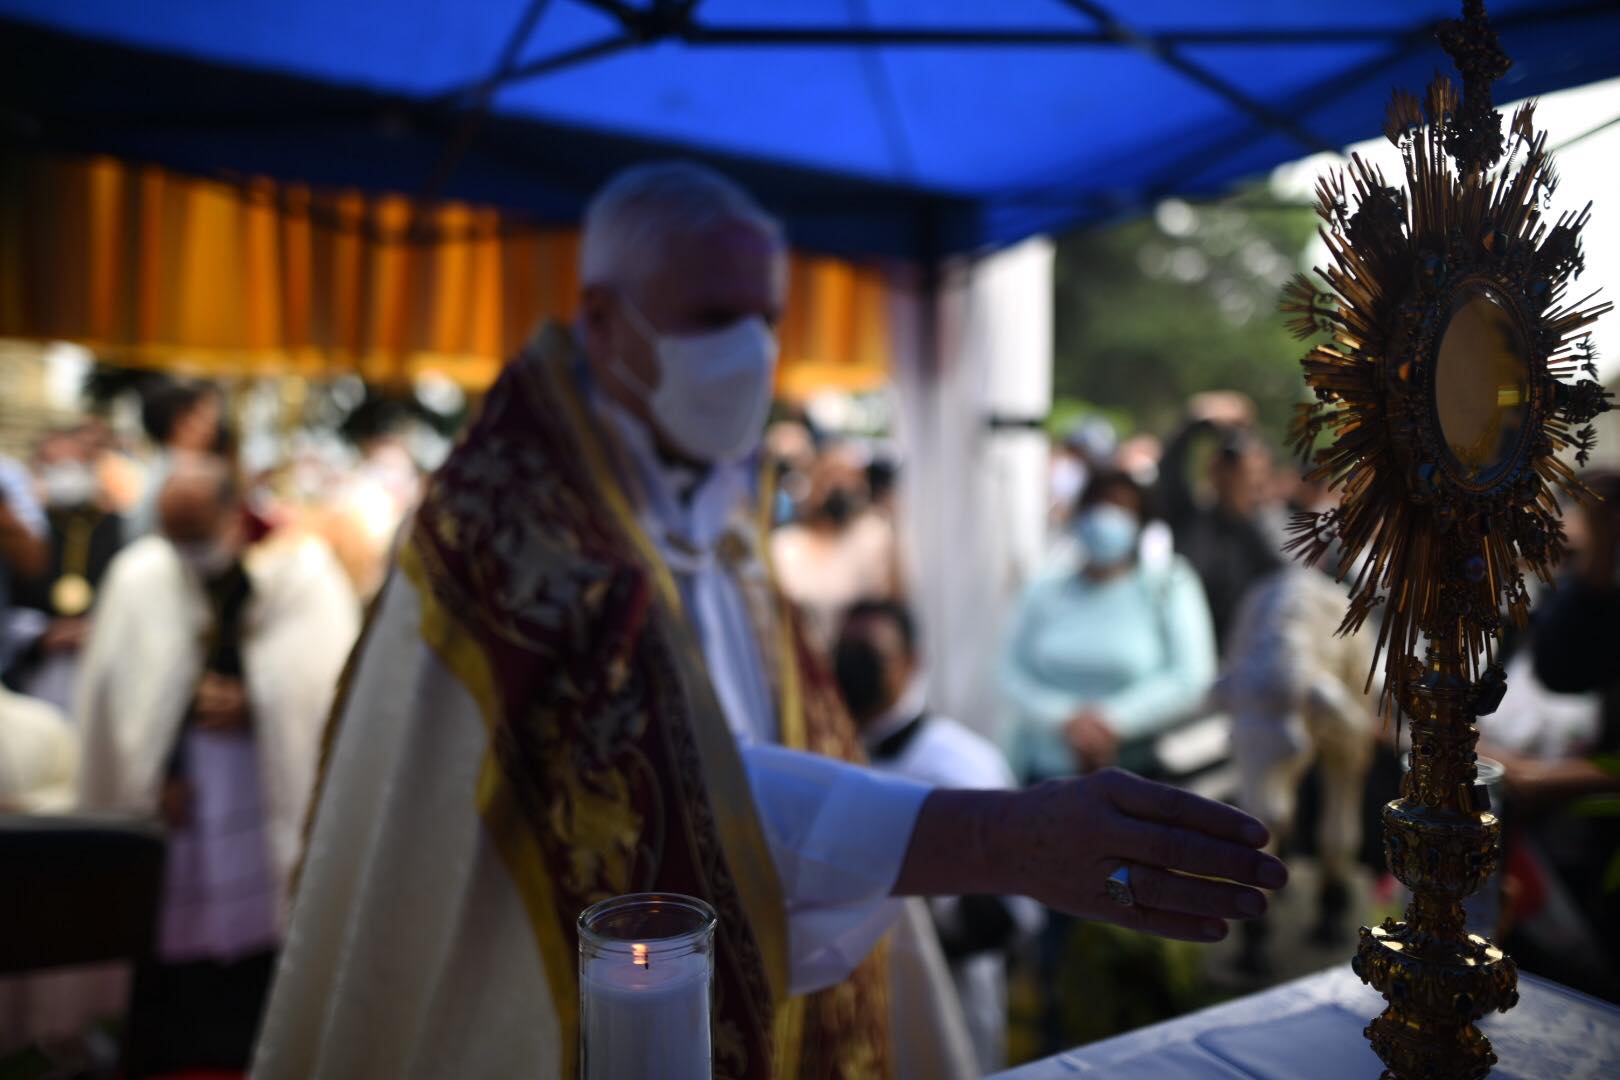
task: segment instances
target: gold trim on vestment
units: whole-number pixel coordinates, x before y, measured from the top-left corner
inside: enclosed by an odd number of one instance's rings
[[[769,592],[779,697],[778,708],[779,740],[784,747],[801,750],[808,748],[808,740],[800,672],[792,617],[778,583],[769,540],[776,487],[774,470],[767,466],[761,477],[761,494],[756,520],[758,555],[765,569]]]
[[[761,636],[761,648],[772,652],[765,658],[773,676],[778,696],[778,736],[783,746],[802,750],[807,742],[799,673],[791,620],[775,587],[776,575],[769,541],[776,488],[776,472],[767,465],[761,472],[760,495],[755,516],[757,552],[770,586],[766,600],[770,625]],[[803,1037],[808,998],[802,996],[780,997],[773,1032],[775,1055],[781,1076],[791,1076],[803,1058]]]
[[[522,900],[540,953],[563,1038],[560,1049],[560,1076],[573,1076],[577,1068],[578,1009],[575,952],[562,933],[550,881],[539,846],[516,805],[491,743],[483,754],[475,804]],[[411,539],[401,546],[398,558],[399,569],[415,586],[420,599],[420,630],[423,640],[475,699],[487,733],[493,740],[500,714],[500,703],[487,656],[436,599],[425,560],[434,557]]]
[[[804,1028],[808,998],[801,995],[782,999],[776,1013],[773,1029],[774,1060],[777,1064],[776,1075],[783,1078],[791,1078],[797,1075],[802,1060]]]
[[[525,357],[526,375],[538,375],[562,404],[600,496],[652,577],[664,620],[687,671],[694,673],[687,686],[692,709],[691,730],[704,770],[703,778],[714,807],[716,830],[762,957],[768,984],[777,1003],[787,1002],[789,984],[786,903],[736,744],[707,675],[707,666],[687,619],[676,582],[642,526],[609,462],[601,437],[562,361],[574,348],[564,331],[555,329],[538,340],[539,354]]]
[[[562,1034],[560,1077],[575,1076],[579,1043],[579,1002],[577,994],[577,954],[563,935],[550,879],[540,848],[524,820],[492,750],[486,752],[480,771],[477,803],[485,825],[493,837],[522,900],[535,935]]]

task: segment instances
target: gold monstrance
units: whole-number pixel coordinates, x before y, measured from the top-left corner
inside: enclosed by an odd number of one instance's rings
[[[1326,291],[1301,274],[1288,288],[1283,305],[1299,338],[1328,334],[1302,361],[1317,402],[1301,407],[1293,442],[1303,455],[1322,437],[1310,474],[1342,493],[1337,509],[1296,517],[1292,550],[1312,561],[1336,549],[1338,577],[1353,589],[1343,632],[1355,631],[1376,614],[1386,702],[1411,721],[1411,765],[1398,798],[1383,809],[1388,865],[1413,894],[1404,920],[1362,929],[1352,968],[1390,1003],[1365,1031],[1391,1078],[1482,1078],[1497,1060],[1474,1021],[1517,1003],[1515,964],[1490,940],[1466,932],[1462,901],[1489,879],[1499,860],[1500,825],[1477,778],[1474,719],[1499,704],[1506,684],[1496,653],[1504,615],[1522,626],[1528,616],[1527,572],[1547,581],[1564,548],[1557,493],[1592,497],[1561,455],[1571,450],[1583,465],[1594,442],[1591,421],[1609,405],[1595,371],[1587,327],[1611,306],[1568,296],[1584,265],[1579,236],[1590,211],[1550,215],[1556,177],[1529,104],[1518,109],[1505,138],[1490,87],[1511,65],[1487,21],[1483,0],[1465,0],[1462,20],[1443,25],[1439,36],[1462,76],[1462,89],[1438,77],[1423,100],[1397,91],[1384,130],[1404,161],[1405,187],[1393,187],[1359,156],[1318,184],[1318,206],[1333,264],[1318,272]]]

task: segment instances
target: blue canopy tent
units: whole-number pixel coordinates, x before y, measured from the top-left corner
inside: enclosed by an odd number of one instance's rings
[[[972,259],[1039,234],[1131,212],[1168,195],[1209,195],[1285,161],[1375,135],[1392,87],[1420,88],[1451,64],[1434,39],[1438,22],[1458,16],[1458,0],[1364,0],[1341,4],[1275,0],[353,0],[0,0],[0,144],[110,154],[210,176],[257,176],[493,204],[543,222],[575,222],[587,197],[612,172],[639,159],[676,154],[708,160],[743,182],[785,220],[795,246],[841,255],[882,257],[894,268],[892,338],[910,480],[906,509],[925,632],[931,646],[934,707],[977,722],[995,714],[986,647],[1012,590],[1038,554],[1044,518],[1044,440],[1027,426],[985,420],[1041,417],[1050,401],[1051,252],[1025,245],[995,259]],[[1500,99],[1527,97],[1620,75],[1620,4],[1610,0],[1490,0],[1492,18],[1515,65],[1497,89]]]
[[[1208,194],[1283,161],[1373,135],[1391,86],[1420,86],[1449,63],[1434,41],[1434,24],[1457,14],[1457,0],[1367,0],[1354,4],[1083,0],[508,0],[144,0],[0,0],[0,139],[150,160],[193,172],[255,174],[492,203],[550,220],[574,220],[586,195],[620,165],[675,152],[710,159],[745,181],[787,219],[796,245],[832,252],[928,259],[981,250],[1138,208],[1168,194]],[[1620,4],[1587,0],[1492,0],[1492,15],[1515,66],[1498,92],[1521,98],[1620,74]]]

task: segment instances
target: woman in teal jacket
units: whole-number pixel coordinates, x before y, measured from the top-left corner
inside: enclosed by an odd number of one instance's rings
[[[1078,502],[1072,525],[1083,553],[1079,570],[1037,580],[1028,590],[1015,617],[1003,666],[1002,683],[1014,710],[1006,746],[1015,769],[1029,782],[1070,775],[1116,763],[1137,769],[1151,761],[1151,737],[1192,714],[1203,701],[1216,675],[1216,647],[1208,603],[1194,570],[1179,555],[1165,566],[1144,566],[1138,557],[1139,538],[1147,513],[1145,492],[1125,472],[1101,471],[1094,476]]]

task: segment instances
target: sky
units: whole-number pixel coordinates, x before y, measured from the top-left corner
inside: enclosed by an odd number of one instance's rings
[[[1554,197],[1553,215],[1593,203],[1591,220],[1583,234],[1587,269],[1568,292],[1573,300],[1601,287],[1600,297],[1620,303],[1620,183],[1620,123],[1615,123],[1559,151],[1559,146],[1620,118],[1620,78],[1541,97],[1535,113],[1536,128],[1547,131],[1561,183]],[[1316,178],[1330,168],[1344,163],[1349,158],[1335,154],[1318,154],[1278,168],[1272,174],[1271,187],[1278,198],[1313,202]],[[1593,333],[1599,356],[1599,370],[1607,383],[1620,376],[1620,314],[1619,310],[1597,321]],[[1382,168],[1392,182],[1403,174],[1398,150],[1381,136],[1348,149]],[[1324,246],[1313,252],[1312,265],[1325,265],[1327,252]],[[1519,101],[1499,107],[1510,118]]]

